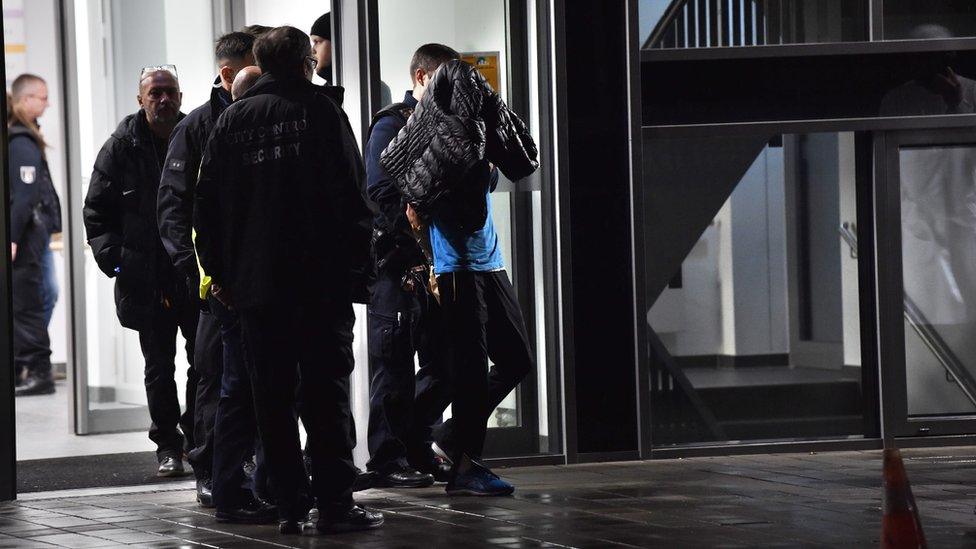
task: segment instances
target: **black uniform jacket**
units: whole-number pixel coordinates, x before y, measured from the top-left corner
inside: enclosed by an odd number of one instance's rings
[[[221,86],[219,77],[214,84],[209,101],[189,113],[175,128],[171,136],[158,193],[157,210],[157,219],[162,243],[177,269],[184,276],[196,280],[198,273],[192,235],[193,199],[204,148],[211,131],[219,116],[231,103],[231,95]]]
[[[162,164],[165,159],[165,146],[155,142],[143,110],[126,117],[102,147],[96,159],[85,202],[83,215],[89,244],[100,269],[110,277],[116,277],[115,296],[118,316],[122,325],[137,330],[147,327],[152,314],[162,300],[185,296],[185,282],[177,274],[161,244],[156,218],[156,203]]]
[[[10,239],[12,243],[18,243],[25,232],[32,227],[51,233],[61,232],[61,212],[59,199],[54,188],[47,164],[40,146],[28,129],[22,125],[17,124],[9,128],[9,168],[10,194]]]
[[[218,120],[206,148],[197,185],[194,223],[197,230],[197,249],[203,268],[216,284],[229,289],[238,308],[263,306],[273,302],[330,299],[367,301],[371,275],[370,240],[372,211],[365,196],[363,163],[346,116],[321,88],[299,78],[283,79],[265,73],[245,95],[227,109]]]

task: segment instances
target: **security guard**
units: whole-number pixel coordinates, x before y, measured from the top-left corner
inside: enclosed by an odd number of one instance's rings
[[[268,509],[241,488],[243,474],[240,465],[246,457],[254,454],[253,412],[249,407],[238,421],[245,434],[224,439],[221,445],[215,446],[215,425],[221,393],[225,347],[222,340],[222,324],[234,323],[232,316],[224,315],[226,322],[222,323],[198,293],[200,278],[192,238],[193,197],[204,146],[217,119],[232,102],[231,87],[238,72],[254,63],[252,51],[255,36],[245,32],[232,32],[221,37],[216,42],[215,55],[220,72],[213,85],[209,101],[190,112],[174,129],[171,136],[158,193],[157,216],[161,240],[175,266],[177,273],[185,279],[189,300],[201,307],[196,337],[194,367],[199,376],[196,395],[194,427],[196,445],[186,454],[197,480],[197,500],[204,507],[214,507],[213,482],[216,457],[221,464],[234,463],[233,470],[223,474],[229,484],[216,489],[220,516],[229,522],[260,522],[262,515],[267,519]],[[232,359],[242,356],[238,350],[229,350]]]
[[[45,311],[43,283],[43,259],[49,245],[51,234],[61,230],[61,216],[60,205],[49,171],[44,150],[46,145],[37,125],[37,119],[48,106],[48,91],[44,80],[35,75],[23,74],[14,80],[8,102],[10,207],[10,235],[12,261],[14,339],[14,359],[17,371],[27,378],[19,381],[15,394],[19,396],[50,394],[55,391],[50,359],[51,351]]]
[[[362,161],[347,119],[332,99],[310,81],[315,63],[308,36],[294,27],[279,27],[258,39],[253,52],[264,75],[220,117],[208,142],[197,187],[195,216],[198,252],[203,269],[213,278],[213,295],[239,314],[251,378],[259,433],[281,517],[280,531],[295,534],[309,507],[295,412],[296,388],[301,394],[301,413],[308,435],[313,482],[311,489],[319,510],[318,529],[326,533],[374,528],[383,523],[382,515],[354,505],[351,490],[356,474],[352,459],[354,437],[349,400],[349,375],[353,368],[352,338],[355,319],[352,302],[368,300],[370,219],[372,214],[364,194]]]

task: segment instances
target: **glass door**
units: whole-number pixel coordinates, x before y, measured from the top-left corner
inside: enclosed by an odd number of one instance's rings
[[[136,332],[121,327],[115,312],[114,282],[99,270],[87,244],[81,211],[97,153],[122,119],[138,110],[137,94],[141,67],[175,64],[183,93],[182,112],[188,112],[208,100],[216,71],[212,53],[215,33],[212,3],[181,0],[112,0],[63,2],[66,27],[65,63],[68,73],[70,179],[75,182],[69,190],[66,204],[68,223],[66,234],[70,255],[71,351],[75,368],[75,433],[84,434],[147,429],[150,424],[144,382],[144,361]],[[182,403],[188,365],[181,336],[177,342],[176,379]]]
[[[371,46],[378,60],[380,107],[401,99],[412,86],[409,68],[412,54],[422,44],[435,42],[447,45],[461,53],[463,59],[477,66],[512,108],[524,118],[539,141],[540,116],[538,96],[537,64],[533,20],[533,3],[501,0],[437,0],[425,3],[423,8],[396,0],[376,0],[377,40]],[[543,270],[542,187],[538,176],[534,175],[526,180],[513,182],[502,179],[491,198],[495,225],[499,235],[507,271],[516,289],[536,356],[537,368],[501,404],[490,417],[485,453],[488,457],[518,456],[552,452],[556,438],[550,436],[549,406],[539,404],[548,402],[551,372],[546,360],[544,301],[545,285]]]
[[[938,131],[897,132],[884,135],[884,185],[889,200],[886,211],[891,249],[899,253],[881,257],[892,271],[890,288],[880,287],[880,291],[894,297],[882,314],[882,337],[890,337],[891,361],[882,359],[884,399],[888,408],[889,435],[899,436],[976,433],[976,309],[976,132],[969,130],[942,130]]]

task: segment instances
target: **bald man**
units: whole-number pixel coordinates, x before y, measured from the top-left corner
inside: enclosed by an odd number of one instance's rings
[[[245,67],[238,73],[233,82],[231,90],[232,99],[236,101],[245,93],[250,89],[262,74],[261,68],[253,65]]]
[[[138,111],[126,117],[102,147],[96,159],[83,212],[88,241],[99,268],[108,276],[115,279],[117,315],[122,326],[138,331],[141,349],[145,359],[145,383],[151,424],[148,437],[157,445],[158,477],[183,476],[184,443],[193,448],[193,407],[197,376],[192,366],[199,307],[188,299],[184,277],[178,273],[161,243],[156,217],[157,194],[170,136],[178,122],[185,116],[180,110],[182,97],[175,67],[164,65],[144,69],[139,79]],[[186,354],[191,366],[188,372],[186,413],[182,417],[174,378],[177,330],[181,331],[186,341]]]

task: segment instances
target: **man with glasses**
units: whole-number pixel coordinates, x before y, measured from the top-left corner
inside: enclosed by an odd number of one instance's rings
[[[197,500],[204,507],[217,507],[218,519],[229,522],[260,522],[277,518],[269,507],[253,496],[240,464],[254,454],[256,434],[249,385],[243,365],[236,317],[215,300],[203,301],[208,296],[200,291],[200,276],[192,236],[193,198],[204,146],[217,119],[232,102],[231,87],[238,72],[254,63],[252,51],[255,35],[244,32],[232,32],[221,37],[216,42],[215,55],[220,72],[213,84],[209,101],[189,113],[175,128],[171,137],[158,194],[157,216],[161,239],[179,275],[185,280],[187,301],[201,308],[196,338],[194,367],[199,376],[196,396],[194,429],[196,446],[187,455],[197,480]]]
[[[238,312],[253,389],[258,428],[281,521],[278,528],[284,533],[297,533],[311,505],[302,459],[295,408],[297,391],[307,434],[313,482],[311,488],[320,515],[315,528],[326,533],[376,528],[383,523],[383,515],[355,506],[351,492],[356,473],[352,458],[354,436],[349,399],[349,377],[354,365],[352,346],[355,319],[352,303],[368,301],[370,212],[363,188],[363,164],[347,118],[323,89],[310,83],[314,65],[308,36],[294,27],[279,27],[258,39],[253,52],[263,73],[252,88],[226,110],[217,122],[206,147],[196,193],[197,250],[204,270],[212,277],[213,296]]]
[[[126,117],[102,147],[96,159],[83,211],[88,240],[99,268],[115,282],[116,307],[121,326],[138,331],[141,349],[145,358],[145,384],[151,421],[149,436],[157,445],[158,475],[166,478],[184,474],[182,459],[185,441],[188,448],[194,447],[193,423],[197,376],[192,366],[199,307],[188,299],[185,280],[177,271],[162,245],[156,220],[157,195],[170,136],[177,123],[185,116],[180,110],[182,97],[175,67],[170,65],[143,68],[139,81],[139,111]],[[187,374],[187,411],[181,417],[175,377],[176,331],[181,331],[186,341],[186,356],[191,365]]]

